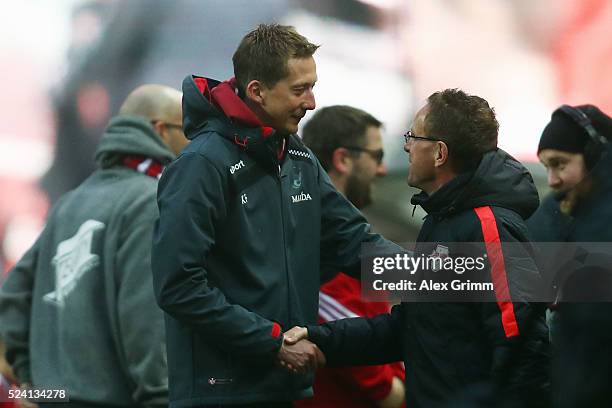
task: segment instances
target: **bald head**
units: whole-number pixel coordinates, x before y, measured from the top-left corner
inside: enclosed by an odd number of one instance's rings
[[[143,116],[151,120],[164,120],[170,117],[175,118],[178,113],[181,118],[181,103],[182,93],[175,89],[166,86],[154,84],[147,84],[139,87],[130,93],[122,105],[119,114]]]
[[[182,93],[174,88],[155,84],[146,84],[137,88],[129,94],[118,112],[122,115],[135,115],[145,117],[151,121],[156,131],[170,150],[177,154],[181,151],[188,142],[182,131],[182,108],[181,104],[182,98]]]

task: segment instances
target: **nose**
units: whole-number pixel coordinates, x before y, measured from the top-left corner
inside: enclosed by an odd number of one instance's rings
[[[554,171],[549,171],[547,180],[549,187],[554,188],[560,187],[562,183],[562,181]]]
[[[316,103],[314,94],[312,90],[308,90],[306,93],[305,99],[303,105],[302,105],[304,110],[314,110],[316,107]]]
[[[411,146],[410,139],[408,142],[404,143],[404,144],[403,148],[405,152],[409,154],[410,152],[410,144]]]
[[[377,168],[376,172],[376,176],[379,177],[383,177],[387,175],[388,170],[385,164],[384,163],[380,163]]]

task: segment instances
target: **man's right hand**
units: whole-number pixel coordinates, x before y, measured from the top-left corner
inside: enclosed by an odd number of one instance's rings
[[[284,343],[291,345],[295,344],[299,341],[304,339],[308,339],[308,330],[304,327],[296,326],[291,329],[283,334],[284,339]]]
[[[279,349],[278,357],[280,365],[290,371],[297,374],[304,374],[316,371],[316,369],[325,365],[325,357],[324,355],[315,344],[307,340],[297,341],[295,344],[283,343],[280,350]]]

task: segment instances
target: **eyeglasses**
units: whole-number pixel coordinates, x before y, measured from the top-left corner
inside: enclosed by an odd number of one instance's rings
[[[367,153],[369,155],[375,160],[378,165],[382,163],[384,155],[384,153],[383,149],[378,149],[376,150],[370,149],[354,146],[341,146],[348,150]]]
[[[443,141],[439,139],[438,139],[422,137],[413,135],[411,130],[408,130],[404,135],[405,142],[406,144],[409,143],[410,139],[419,140],[432,141],[436,142],[437,141]]]
[[[183,128],[182,124],[177,124],[171,123],[161,120],[153,120],[152,119],[151,124],[155,125],[155,124],[160,122],[164,124],[166,127],[170,128],[174,128],[182,130]]]

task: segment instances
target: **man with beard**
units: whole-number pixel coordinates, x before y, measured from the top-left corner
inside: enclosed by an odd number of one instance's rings
[[[587,406],[610,406],[612,399],[610,367],[612,363],[612,326],[610,322],[612,290],[610,284],[610,261],[604,257],[598,258],[597,253],[612,241],[612,230],[609,225],[612,220],[612,144],[608,142],[612,137],[612,118],[593,105],[572,106],[564,105],[554,111],[549,122],[542,133],[538,148],[538,157],[547,170],[548,184],[552,191],[527,223],[535,241],[560,243],[558,251],[567,253],[569,248],[580,248],[573,260],[573,268],[566,268],[553,261],[567,258],[548,255],[546,265],[551,273],[563,273],[564,279],[558,279],[556,300],[548,315],[552,342],[556,350],[555,368],[553,372],[556,387],[555,406],[562,407]],[[603,254],[611,253],[607,250]]]
[[[367,112],[348,106],[331,106],[319,110],[305,126],[303,132],[303,141],[315,154],[337,189],[342,193],[360,210],[372,202],[372,184],[379,177],[386,176],[387,170],[383,162],[383,153],[381,133],[381,122]],[[345,406],[356,407],[400,407],[404,400],[404,369],[400,363],[383,365],[339,368],[321,368],[316,374],[314,387],[315,397],[297,402],[296,408]],[[321,286],[319,294],[319,323],[348,317],[363,316],[371,317],[391,311],[387,302],[366,302],[361,299],[361,284],[358,280],[343,273],[339,274]]]
[[[612,119],[593,105],[586,105],[574,107],[564,105],[553,112],[551,119],[543,131],[538,148],[538,157],[547,170],[548,184],[553,192],[543,200],[541,205],[529,220],[529,227],[536,241],[577,242],[612,241],[612,232],[607,222],[600,222],[612,218],[612,207],[607,199],[602,199],[611,191],[609,174],[607,168],[611,162],[608,141],[612,136]]]

